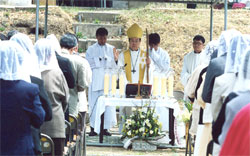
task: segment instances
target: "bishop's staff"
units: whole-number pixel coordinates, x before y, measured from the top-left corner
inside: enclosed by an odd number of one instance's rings
[[[148,61],[149,57],[149,37],[147,29],[146,30],[146,58]],[[147,72],[146,70],[147,74],[147,83],[149,83],[149,70],[150,64],[147,64]]]

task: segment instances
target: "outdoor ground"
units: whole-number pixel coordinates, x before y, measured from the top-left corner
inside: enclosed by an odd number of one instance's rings
[[[150,152],[144,152],[128,150],[118,147],[100,147],[88,146],[87,149],[87,155],[90,156],[104,156],[102,155],[109,156],[133,156],[137,155],[156,156],[184,156],[185,154],[185,150],[183,149],[157,149],[156,151]]]
[[[175,72],[175,90],[182,90],[183,88],[179,80],[184,55],[192,50],[192,37],[198,34],[204,35],[206,39],[206,44],[209,40],[210,16],[210,9],[197,9],[191,10],[180,8],[163,8],[160,6],[150,5],[144,8],[128,10],[119,10],[122,14],[118,23],[122,24],[125,28],[125,30],[135,22],[139,24],[144,30],[147,28],[149,33],[156,32],[160,34],[161,38],[161,47],[167,50],[171,59],[171,66]],[[9,31],[14,29],[27,34],[34,40],[35,38],[35,9],[24,10],[0,9],[0,32],[5,34]],[[54,8],[49,8],[48,25],[48,34],[55,34],[58,38],[66,32],[73,32],[73,23],[77,22],[76,16],[78,12],[87,9],[79,8],[67,8],[56,7]],[[180,156],[184,155],[184,149],[159,149],[154,152],[137,152],[128,150],[118,147],[99,147],[87,146],[87,155],[161,155]],[[250,10],[228,10],[228,29],[234,28],[246,34],[250,34]],[[224,10],[214,10],[214,19],[213,38],[217,40],[224,28]],[[44,25],[44,9],[41,9],[40,14],[40,32],[43,33]],[[142,42],[142,48],[145,49],[145,33]],[[124,31],[124,36],[120,37],[127,42],[127,38]],[[44,36],[40,33],[41,38]]]

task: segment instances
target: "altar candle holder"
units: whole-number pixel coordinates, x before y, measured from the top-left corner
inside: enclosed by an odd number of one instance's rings
[[[104,81],[104,96],[107,97],[108,97],[109,93],[109,87],[110,75],[108,71],[109,70],[105,70]]]
[[[161,79],[161,95],[162,99],[164,99],[166,95],[166,93],[167,85],[166,87],[167,80],[165,76],[164,75]]]
[[[174,75],[170,75],[168,78],[168,95],[169,97],[173,97],[173,93],[174,83]]]
[[[114,98],[116,94],[116,92],[117,80],[117,76],[114,72],[114,74],[112,74],[111,87],[111,94]]]

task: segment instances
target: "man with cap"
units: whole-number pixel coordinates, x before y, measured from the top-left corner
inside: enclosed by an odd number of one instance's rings
[[[105,69],[114,69],[116,66],[116,61],[118,61],[119,53],[117,52],[115,47],[107,43],[108,32],[106,28],[98,28],[96,32],[96,36],[97,42],[89,47],[86,53],[86,58],[88,61],[90,65],[93,74],[92,78],[92,82],[90,85],[88,93],[89,107],[89,111],[90,123],[91,131],[89,135],[89,136],[93,136],[98,135],[96,134],[100,132],[95,128],[95,119],[96,115],[97,101],[100,96],[104,95],[104,79]],[[105,108],[104,117],[104,129],[103,134],[108,136],[112,135],[108,132],[108,128],[109,129],[115,125],[116,125],[116,114],[115,107],[107,107]]]
[[[69,102],[69,114],[71,114],[75,116],[77,116],[79,111],[78,110],[78,102],[79,98],[78,96],[78,92],[84,91],[88,86],[90,82],[86,81],[89,79],[88,76],[92,77],[91,72],[91,71],[87,70],[90,68],[88,63],[87,60],[77,55],[76,54],[78,50],[78,41],[77,37],[73,34],[69,33],[67,33],[61,37],[60,42],[62,56],[68,58],[72,65],[73,76],[74,76],[76,84],[75,84],[74,88],[70,89],[69,91],[70,95]]]
[[[147,83],[146,78],[147,78],[146,73],[147,66],[149,66],[151,62],[150,58],[147,58],[146,56],[146,52],[140,49],[141,39],[143,32],[141,28],[135,23],[127,30],[127,34],[129,39],[129,49],[128,49],[120,54],[119,59],[119,66],[124,66],[125,68],[125,72],[128,83],[139,83],[137,82],[143,83]]]
[[[147,77],[146,73],[147,69],[151,63],[151,59],[146,57],[146,52],[140,49],[141,40],[143,32],[139,25],[135,23],[127,30],[127,33],[129,41],[129,49],[128,49],[120,54],[119,57],[118,65],[121,67],[125,67],[125,73],[127,80],[128,83],[137,83],[139,82],[145,84],[147,83]],[[132,114],[132,108],[130,107],[120,107],[120,115],[123,116],[128,116]],[[149,81],[150,83],[151,73],[151,68],[150,68]],[[122,126],[122,122],[121,121],[120,130],[121,131]]]

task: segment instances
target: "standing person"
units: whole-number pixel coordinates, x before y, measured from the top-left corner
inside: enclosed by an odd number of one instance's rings
[[[127,33],[129,41],[129,49],[128,49],[120,54],[119,59],[119,66],[125,66],[125,72],[127,80],[130,83],[138,83],[140,80],[140,83],[147,83],[146,79],[147,79],[146,73],[147,65],[149,66],[151,62],[150,58],[146,58],[146,52],[140,49],[141,39],[143,32],[141,28],[135,22],[127,31]]]
[[[46,36],[46,39],[50,39],[54,46],[55,51],[59,66],[63,73],[67,82],[69,88],[71,89],[75,87],[75,79],[73,75],[72,66],[72,65],[69,59],[65,57],[61,56],[62,55],[60,43],[59,42],[54,34],[53,34]]]
[[[75,87],[69,91],[70,95],[69,104],[69,113],[77,117],[79,111],[78,110],[78,102],[79,100],[78,93],[84,91],[87,86],[89,85],[86,79],[86,76],[89,75],[91,76],[91,73],[86,73],[89,72],[87,69],[90,68],[88,63],[87,60],[77,55],[76,56],[78,49],[78,42],[77,38],[74,34],[68,33],[67,33],[61,37],[60,42],[61,47],[63,56],[67,58],[71,61],[73,69],[73,75],[75,79],[76,83]]]
[[[53,47],[52,43],[47,39],[40,39],[35,43],[35,47],[36,53],[40,61],[39,63],[40,65],[41,75],[45,85],[45,89],[46,89],[49,97],[52,104],[52,120],[50,121],[45,122],[41,127],[41,132],[50,136],[52,139],[54,143],[55,147],[55,155],[63,156],[61,155],[63,155],[65,139],[65,120],[64,113],[66,108],[68,104],[68,101],[69,91],[67,83],[63,74],[59,67]]]
[[[160,37],[158,33],[153,33],[149,34],[149,45],[150,49],[149,51],[149,55],[152,60],[154,64],[155,71],[154,71],[156,75],[160,73],[165,74],[169,71],[170,67],[170,58],[168,53],[160,47]],[[169,109],[164,107],[156,107],[155,110],[156,114],[160,115],[159,116],[159,121],[162,123],[169,123]],[[162,129],[162,131],[168,131],[169,129],[169,124],[163,124]],[[159,82],[159,87],[161,87],[160,84]]]
[[[23,64],[24,58],[25,53],[20,45],[13,41],[2,41],[0,44],[0,58],[1,62],[0,69],[0,80],[1,88],[0,86],[1,102],[1,123],[0,138],[1,146],[0,155],[34,155],[34,149],[32,137],[31,132],[31,125],[36,128],[40,127],[44,121],[45,113],[42,107],[39,97],[39,89],[37,85],[29,83],[30,82],[30,78],[26,71],[28,67]]]
[[[41,78],[41,73],[40,71],[38,62],[42,62],[37,60],[39,59],[38,58],[35,52],[35,50],[31,40],[27,35],[20,33],[19,33],[11,37],[11,41],[14,41],[18,43],[23,49],[24,55],[24,62],[27,66],[27,71],[31,73],[30,74],[31,83],[37,84],[39,88],[39,95],[42,106],[45,112],[45,121],[50,121],[52,118],[52,107],[47,92],[44,87],[44,83],[42,79]],[[41,154],[42,151],[40,143],[40,129],[34,128],[36,127],[31,126],[31,130],[34,144],[34,153],[37,155]]]
[[[193,47],[194,51],[190,52],[184,56],[184,60],[181,75],[181,82],[183,85],[185,87],[187,83],[190,76],[197,66],[199,65],[200,61],[200,55],[204,47],[205,39],[204,37],[200,35],[196,35],[193,39]]]
[[[135,23],[127,30],[127,34],[129,42],[129,49],[128,49],[120,54],[118,63],[120,67],[125,67],[125,72],[128,84],[129,83],[135,83],[137,84],[138,82],[146,84],[147,82],[147,77],[146,72],[148,67],[150,66],[151,62],[150,58],[146,58],[146,54],[147,55],[145,51],[141,50],[140,45],[143,32],[139,25]],[[130,107],[120,107],[120,116],[130,116],[132,113],[132,108]],[[149,70],[149,82],[151,82],[152,67],[150,67]],[[120,131],[121,131],[123,124],[123,120],[120,125]]]
[[[170,58],[168,52],[164,50],[160,47],[160,37],[158,33],[152,33],[150,34],[149,35],[149,44],[150,50],[149,54],[155,66],[155,68],[161,72],[167,73],[170,68]]]
[[[92,82],[89,88],[88,96],[89,104],[90,125],[91,129],[89,136],[94,136],[98,134],[94,131],[95,122],[96,108],[96,106],[98,98],[104,94],[104,74],[106,68],[115,68],[116,64],[115,61],[118,61],[119,54],[116,50],[115,47],[107,43],[106,44],[108,33],[108,32],[106,28],[98,28],[96,32],[96,34],[97,42],[88,48],[86,55],[86,59],[87,59],[90,65],[92,72]],[[113,107],[106,107],[106,109],[104,115],[104,130],[103,134],[106,135],[110,136],[111,135],[108,131],[107,129],[110,129],[116,122],[116,115],[115,108]],[[106,113],[109,112],[111,113]]]

